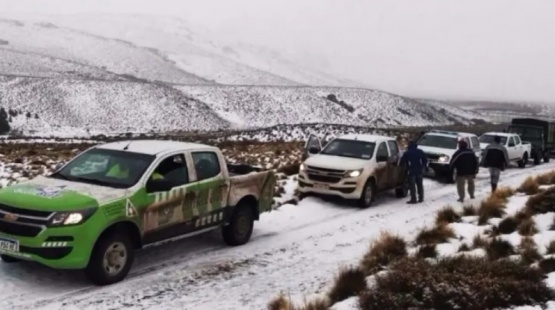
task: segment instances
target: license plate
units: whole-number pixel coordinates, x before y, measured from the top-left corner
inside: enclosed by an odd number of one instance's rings
[[[319,189],[325,189],[325,190],[329,189],[329,186],[325,184],[314,184],[314,188]]]
[[[7,239],[3,238],[0,238],[0,251],[11,252],[19,252],[19,242],[16,240]]]

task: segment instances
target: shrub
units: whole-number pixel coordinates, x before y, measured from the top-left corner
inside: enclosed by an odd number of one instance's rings
[[[492,262],[482,258],[461,256],[439,260],[436,264],[420,259],[404,259],[394,264],[388,273],[376,277],[376,285],[362,294],[359,300],[359,305],[362,310],[385,309],[482,309],[506,308],[547,302],[555,297],[555,293],[543,281],[543,276],[539,270],[530,268],[515,262],[506,260]]]
[[[513,217],[507,217],[500,222],[496,230],[501,234],[510,234],[516,231],[518,226],[518,224],[517,220]]]
[[[432,228],[425,228],[421,230],[418,234],[416,238],[416,243],[419,245],[425,245],[443,243],[448,242],[450,238],[455,238],[455,233],[451,228],[446,225],[438,225]]]
[[[324,298],[317,298],[310,301],[304,303],[304,305],[300,307],[296,307],[290,310],[328,310],[330,307],[330,301]]]
[[[537,194],[540,190],[539,191],[539,186],[537,178],[535,177],[530,176],[522,183],[518,189],[518,191],[526,194],[527,195],[533,195]]]
[[[534,222],[533,218],[529,218],[524,220],[519,224],[518,229],[519,234],[525,236],[530,236],[536,234],[538,231]]]
[[[502,217],[505,213],[504,209],[506,201],[498,197],[494,196],[490,196],[489,198],[483,201],[478,209],[478,214],[479,218],[478,223],[479,225],[483,225],[487,224],[488,220],[495,217]]]
[[[508,241],[497,238],[495,238],[489,242],[485,246],[485,248],[488,258],[492,260],[495,260],[515,254],[514,247]]]
[[[526,204],[526,208],[528,213],[535,214],[542,214],[551,212],[555,212],[555,188],[550,188],[550,189],[529,198]]]
[[[465,243],[461,244],[458,250],[458,252],[466,252],[470,251],[470,247]]]
[[[372,243],[368,252],[364,256],[361,262],[362,269],[366,275],[372,274],[379,271],[393,261],[407,256],[406,244],[405,240],[398,236],[387,233],[382,233],[380,237]]]
[[[474,206],[470,205],[465,205],[463,208],[463,216],[473,216],[477,214],[476,208]]]
[[[294,164],[289,164],[279,168],[278,170],[277,168],[277,172],[279,172],[283,173],[288,176],[294,175],[299,173],[300,164],[298,163],[292,163]]]
[[[481,248],[485,248],[485,247],[488,243],[486,239],[485,239],[481,236],[480,235],[476,235],[473,239],[473,247],[474,249]]]
[[[513,189],[509,187],[500,187],[502,188],[498,188],[495,192],[492,193],[493,198],[499,199],[506,202],[506,200],[507,202],[509,197],[513,196],[515,192],[514,189]]]
[[[547,259],[543,259],[539,262],[539,266],[542,271],[543,272],[547,274],[555,271],[555,258],[545,258]]]
[[[277,297],[270,301],[268,305],[268,310],[293,310],[293,308],[289,300],[290,299],[287,299],[283,293],[280,293]]]
[[[11,129],[10,125],[8,121],[8,114],[4,108],[0,108],[0,134],[5,134],[9,133],[10,129]]]
[[[555,171],[550,171],[552,172],[545,173],[538,176],[537,179],[538,184],[543,185],[551,185],[555,184]]]
[[[445,207],[436,214],[436,224],[439,225],[443,225],[456,222],[460,222],[461,218],[461,217],[452,207],[448,206],[446,207]]]
[[[335,280],[334,285],[328,294],[330,300],[332,304],[342,301],[350,297],[355,296],[367,288],[366,277],[364,273],[360,268],[345,268],[341,270]]]
[[[420,246],[416,255],[420,258],[433,258],[437,257],[438,252],[437,254],[436,245],[434,244],[428,244]]]
[[[552,240],[548,246],[546,250],[546,253],[549,254],[555,254],[555,240]]]
[[[526,237],[522,239],[518,250],[521,256],[523,262],[527,264],[531,264],[542,259],[542,257],[539,253],[537,249],[536,245],[533,239],[531,238]]]

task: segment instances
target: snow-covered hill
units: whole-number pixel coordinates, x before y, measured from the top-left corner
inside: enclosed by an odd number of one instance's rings
[[[386,128],[404,126],[444,125],[455,123],[468,123],[480,116],[452,107],[437,107],[401,97],[371,90],[342,88],[225,86],[180,86],[172,87],[168,85],[142,82],[16,77],[0,77],[0,107],[20,112],[18,116],[12,117],[11,123],[12,129],[28,132],[32,131],[58,135],[62,133],[134,132],[200,130],[261,128],[281,124],[327,123]]]

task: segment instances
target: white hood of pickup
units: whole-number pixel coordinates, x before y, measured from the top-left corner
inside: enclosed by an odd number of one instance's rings
[[[328,169],[347,170],[357,170],[362,168],[369,163],[369,160],[345,157],[337,156],[323,155],[319,154],[308,158],[304,163],[305,165]]]
[[[426,146],[419,146],[417,147],[426,153],[433,154],[440,154],[445,155],[451,157],[456,151],[456,149],[449,149],[441,148]]]

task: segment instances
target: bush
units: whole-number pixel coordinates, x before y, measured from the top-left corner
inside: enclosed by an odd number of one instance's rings
[[[537,233],[538,231],[534,222],[533,218],[528,218],[521,222],[518,227],[518,231],[520,235],[527,236],[531,236]]]
[[[339,302],[356,295],[363,291],[367,288],[366,277],[363,271],[358,268],[351,268],[353,267],[340,270],[339,275],[336,277],[334,285],[328,294],[328,296],[332,304]]]
[[[546,254],[555,254],[555,240],[552,240],[548,246],[546,250]]]
[[[530,268],[513,261],[498,261],[492,262],[482,258],[460,256],[452,258],[441,259],[435,264],[419,259],[404,259],[394,264],[389,272],[382,276],[376,276],[376,285],[362,294],[358,304],[362,310],[389,309],[483,309],[506,308],[547,302],[555,297],[555,293],[543,281],[543,276],[539,270]]]
[[[531,238],[525,237],[524,239],[523,237],[518,250],[521,257],[522,261],[527,264],[531,264],[542,259],[542,257],[539,253],[537,249],[536,245],[533,239]]]
[[[497,232],[501,234],[510,234],[516,231],[519,223],[517,221],[514,217],[507,217],[501,221],[497,227]]]
[[[370,275],[379,271],[385,266],[398,259],[407,256],[406,244],[405,240],[398,236],[387,233],[382,233],[380,237],[372,243],[368,252],[364,256],[361,262],[362,269],[366,275]]]
[[[542,214],[551,212],[555,212],[555,188],[550,188],[550,189],[529,198],[526,204],[526,208],[529,213],[534,214]]]
[[[526,194],[527,195],[533,195],[537,194],[540,190],[539,191],[539,186],[537,178],[535,177],[530,176],[522,183],[518,189],[518,191]]]
[[[512,188],[508,187],[500,187],[502,188],[498,188],[492,195],[494,198],[507,202],[509,197],[513,196],[515,191]]]
[[[434,244],[426,244],[428,245],[423,245],[419,247],[417,254],[417,257],[422,258],[433,258],[437,257],[438,254],[436,249],[436,245]]]
[[[480,235],[476,235],[473,240],[473,247],[474,249],[481,248],[485,248],[485,247],[488,243],[486,239],[485,239],[481,236]]]
[[[0,108],[0,134],[8,134],[11,129],[10,125],[8,121],[8,114],[4,108]]]
[[[456,222],[460,222],[461,218],[461,217],[452,207],[448,206],[449,207],[445,207],[436,214],[436,224],[439,225],[445,225],[447,224]]]
[[[416,238],[416,243],[419,245],[425,245],[443,243],[448,242],[450,238],[454,238],[455,234],[453,230],[449,227],[445,225],[438,225],[432,228],[425,228],[421,230],[418,234]]]
[[[555,171],[553,171],[551,172],[545,173],[538,176],[537,179],[538,184],[543,185],[554,185],[555,183]]]
[[[542,271],[543,272],[547,274],[553,272],[555,272],[555,258],[545,258],[547,259],[543,259],[539,262],[539,266]]]
[[[293,310],[293,308],[289,300],[290,299],[287,299],[283,293],[280,293],[277,297],[270,301],[268,305],[268,310]]]
[[[488,220],[495,217],[499,218],[506,214],[504,210],[506,201],[503,199],[495,196],[491,196],[482,202],[478,210],[478,214],[479,218],[478,223],[479,225],[483,225],[487,224]]]
[[[465,205],[463,208],[463,216],[475,216],[477,213],[476,208],[474,206],[470,205]]]
[[[495,260],[515,254],[515,250],[511,243],[505,240],[495,238],[489,242],[485,246],[485,248],[488,258],[492,260]]]

